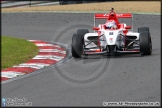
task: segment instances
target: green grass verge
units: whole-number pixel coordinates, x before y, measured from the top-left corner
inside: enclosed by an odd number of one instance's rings
[[[37,46],[35,44],[24,39],[15,38],[8,36],[1,36],[1,64],[1,69],[3,69],[11,67],[15,65],[17,65],[25,62],[31,59],[38,54],[39,50]]]

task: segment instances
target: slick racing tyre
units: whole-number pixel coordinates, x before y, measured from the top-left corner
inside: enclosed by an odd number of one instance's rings
[[[149,28],[147,27],[142,27],[138,28],[138,33],[142,32],[147,31],[149,32]]]
[[[143,31],[145,32],[140,32],[140,38],[139,36],[140,44],[140,49],[141,55],[151,55],[152,51],[152,44],[150,34],[148,31]]]
[[[78,29],[77,32],[78,34],[82,34],[83,36],[83,38],[85,34],[90,32],[89,31],[88,29]],[[83,39],[83,45],[85,46],[84,42],[84,37]]]
[[[88,29],[78,29],[77,32],[79,34],[81,34],[86,35],[84,34],[89,33],[89,30]]]
[[[78,34],[82,34],[83,38],[83,48],[85,48],[84,39],[84,35],[87,33],[89,33],[89,30],[87,29],[78,29],[77,32]],[[87,59],[88,57],[88,55],[84,54],[82,56],[83,59]]]
[[[83,41],[84,35],[76,33],[74,35],[73,33],[72,42],[72,56],[76,58],[81,58],[83,53]]]

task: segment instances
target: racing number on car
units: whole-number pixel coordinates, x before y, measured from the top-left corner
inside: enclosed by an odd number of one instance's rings
[[[109,32],[109,35],[113,35],[113,32]]]

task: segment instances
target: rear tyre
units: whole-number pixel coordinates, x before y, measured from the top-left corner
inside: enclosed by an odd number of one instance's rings
[[[89,30],[88,29],[78,29],[77,32],[79,34],[81,34],[86,35],[84,34],[89,33]]]
[[[152,44],[150,34],[148,31],[143,31],[145,32],[140,32],[140,38],[139,36],[140,44],[140,49],[141,55],[151,55],[152,51]]]
[[[147,31],[149,32],[149,28],[147,27],[142,27],[138,28],[138,33],[142,32]]]
[[[72,56],[76,58],[81,58],[83,53],[83,40],[84,36],[81,34],[79,34],[75,33],[74,35],[73,33],[72,42]]]

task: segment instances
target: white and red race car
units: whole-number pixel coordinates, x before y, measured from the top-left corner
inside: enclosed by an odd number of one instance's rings
[[[133,15],[130,13],[117,14],[115,13],[113,8],[112,8],[109,14],[95,14],[94,17],[94,28],[93,26],[94,33],[89,33],[89,30],[87,29],[79,29],[78,28],[77,33],[74,33],[72,39],[72,43],[71,48],[72,46],[71,53],[72,51],[72,56],[76,58],[81,58],[84,56],[82,55],[97,54],[104,54],[106,53],[112,55],[110,54],[121,53],[137,53],[143,55],[151,55],[152,51],[152,46],[151,37],[149,29],[149,27],[142,27],[138,28],[138,32],[133,32]],[[118,18],[132,18],[132,26],[127,26],[126,23],[119,23]],[[111,22],[109,21],[115,22],[117,27],[117,29],[107,29],[106,24],[106,23]],[[95,19],[107,19],[105,24],[99,24],[98,27],[95,27]],[[128,29],[132,29],[131,31]]]

